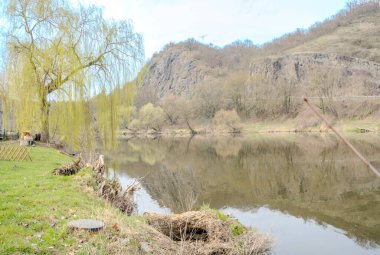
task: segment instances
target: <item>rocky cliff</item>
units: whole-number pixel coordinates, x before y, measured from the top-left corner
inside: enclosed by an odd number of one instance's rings
[[[280,80],[284,80],[295,83],[295,85],[307,85],[316,81],[323,82],[335,82],[337,86],[335,90],[335,95],[356,96],[364,95],[369,96],[380,95],[380,64],[376,62],[334,54],[322,53],[303,53],[274,58],[266,58],[254,60],[250,66],[250,75],[261,74],[272,81]],[[326,78],[329,78],[333,81],[326,81]]]
[[[190,96],[195,86],[202,81],[216,78],[223,75],[226,71],[220,58],[221,58],[219,50],[194,42],[187,42],[168,46],[162,51],[151,59],[148,64],[148,69],[141,86],[146,89],[149,88],[154,90],[155,94],[160,98],[169,93],[180,95]]]

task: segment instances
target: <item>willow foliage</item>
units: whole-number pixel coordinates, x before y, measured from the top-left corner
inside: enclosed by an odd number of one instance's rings
[[[121,88],[134,74],[143,60],[143,54],[142,37],[133,31],[131,23],[127,21],[104,20],[102,10],[93,6],[86,7],[80,6],[75,8],[69,1],[57,0],[7,0],[6,9],[8,30],[7,37],[7,74],[9,78],[9,96],[14,102],[17,130],[41,131],[46,138],[52,137],[64,139],[68,143],[76,147],[81,146],[91,146],[93,138],[96,134],[100,136],[105,145],[112,145],[115,140],[115,132],[118,128],[120,104],[125,98],[130,102],[130,96]]]

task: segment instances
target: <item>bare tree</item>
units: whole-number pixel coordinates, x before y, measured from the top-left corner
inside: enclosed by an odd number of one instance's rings
[[[180,108],[181,102],[183,100],[180,96],[176,96],[171,94],[169,94],[162,99],[161,103],[162,109],[163,109],[170,124],[173,125],[178,124],[178,123],[180,119],[183,114],[182,113],[183,109]]]
[[[162,127],[165,121],[165,114],[164,112],[160,106],[154,106],[153,104],[149,103],[140,108],[139,117],[141,123],[144,127],[148,129],[150,128],[158,132],[162,130]]]
[[[216,125],[224,125],[231,129],[231,133],[232,132],[236,133],[241,132],[242,125],[241,120],[239,116],[235,110],[219,110],[215,115],[213,119],[213,123]]]

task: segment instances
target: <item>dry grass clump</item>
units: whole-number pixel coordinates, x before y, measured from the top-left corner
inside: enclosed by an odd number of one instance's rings
[[[76,174],[81,170],[83,166],[82,161],[80,155],[74,162],[66,165],[64,165],[53,170],[53,174],[56,175],[60,175],[67,176]]]
[[[133,212],[136,206],[134,199],[135,192],[141,187],[139,182],[136,181],[129,185],[124,192],[121,183],[116,179],[109,179],[106,177],[104,175],[106,168],[104,161],[104,156],[100,155],[98,160],[93,164],[89,164],[94,172],[94,177],[93,188],[97,191],[99,196],[110,202],[113,206],[117,208],[122,212],[130,216]]]
[[[234,249],[237,254],[246,255],[251,255],[268,254],[270,251],[272,245],[272,241],[270,237],[269,236],[258,233],[256,232],[250,231],[245,233],[244,233],[237,237],[235,241],[235,245]]]
[[[164,235],[179,244],[176,254],[221,255],[239,255],[237,254],[251,255],[266,254],[270,252],[271,244],[271,239],[267,236],[255,232],[242,226],[236,219],[232,219],[221,213],[210,210],[205,211],[193,211],[177,214],[166,215],[154,213],[144,213],[143,217],[147,220],[147,223]]]

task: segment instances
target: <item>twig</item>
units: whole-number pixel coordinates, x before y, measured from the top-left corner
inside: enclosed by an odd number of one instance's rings
[[[380,172],[363,156],[353,145],[336,130],[322,114],[321,114],[309,103],[308,98],[304,97],[303,98],[303,99],[305,102],[310,108],[322,121],[326,123],[327,127],[333,131],[352,151],[359,157],[361,161],[367,165],[377,176],[378,177],[380,177]]]

